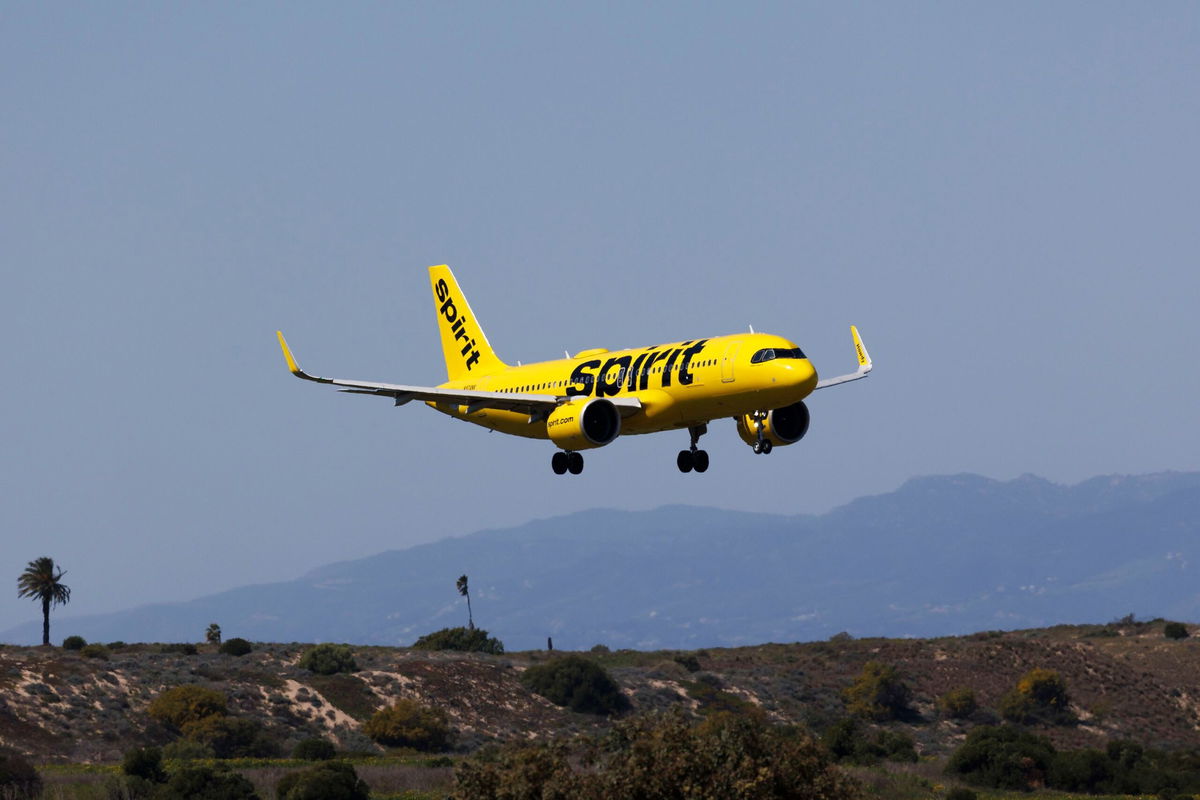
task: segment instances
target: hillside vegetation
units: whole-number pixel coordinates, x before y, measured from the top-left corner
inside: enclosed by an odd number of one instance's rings
[[[354,671],[324,675],[300,667],[308,645],[256,644],[252,653],[238,657],[201,646],[199,653],[162,652],[162,645],[109,646],[107,660],[57,648],[0,647],[0,744],[40,762],[116,762],[132,747],[169,744],[189,725],[214,739],[244,734],[247,745],[286,754],[304,739],[325,738],[342,750],[383,753],[387,749],[367,736],[363,726],[379,711],[407,700],[434,710],[449,727],[446,738],[458,752],[469,752],[488,742],[545,741],[564,735],[605,730],[613,722],[607,717],[557,706],[522,680],[523,672],[563,654],[537,651],[498,655],[376,647],[352,647]],[[1200,748],[1200,641],[1166,638],[1160,622],[1067,627],[927,640],[866,639],[689,651],[597,651],[579,654],[608,671],[625,699],[623,714],[678,709],[696,718],[718,711],[760,715],[769,722],[803,725],[819,733],[847,717],[855,695],[850,690],[869,663],[884,665],[907,686],[904,713],[863,718],[864,731],[893,731],[911,737],[922,757],[947,756],[974,726],[999,722],[1003,700],[1031,671],[1046,670],[1061,676],[1069,696],[1069,724],[1032,724],[1059,747],[1104,747],[1109,740],[1130,739],[1151,747]],[[195,685],[224,695],[224,710],[185,720],[150,713],[152,702],[170,688]],[[970,689],[970,707],[954,705]]]

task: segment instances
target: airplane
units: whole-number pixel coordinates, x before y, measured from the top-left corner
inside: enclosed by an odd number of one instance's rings
[[[814,367],[796,344],[779,336],[753,332],[690,340],[611,352],[605,348],[587,349],[559,360],[511,366],[498,358],[448,265],[429,268],[448,381],[433,387],[325,378],[307,374],[298,365],[281,331],[276,333],[290,372],[300,379],[342,387],[341,392],[389,397],[399,407],[415,399],[444,414],[508,434],[551,441],[558,449],[550,459],[553,473],[579,475],[583,469],[582,451],[607,446],[620,436],[686,429],[690,436],[690,448],[678,452],[676,463],[680,472],[707,472],[709,455],[697,445],[711,421],[725,417],[735,420],[738,435],[759,455],[800,441],[809,429],[810,415],[804,399],[814,391],[867,377],[874,366],[855,326],[850,326],[858,364],[856,372],[820,381]]]

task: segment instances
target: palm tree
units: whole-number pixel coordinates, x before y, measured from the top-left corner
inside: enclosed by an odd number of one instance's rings
[[[457,579],[456,586],[459,593],[467,598],[469,617],[469,629],[474,630],[469,593],[468,582],[468,576],[464,574]]]
[[[222,635],[220,627],[217,623],[213,623],[208,626],[205,635],[207,643],[216,644],[220,644]]]
[[[28,563],[27,567],[18,579],[18,597],[27,597],[41,601],[43,617],[43,645],[49,646],[49,613],[52,605],[65,605],[70,600],[70,588],[60,582],[65,572],[56,568],[51,557],[42,557]]]

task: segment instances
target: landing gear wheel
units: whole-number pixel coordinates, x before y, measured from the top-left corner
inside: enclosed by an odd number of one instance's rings
[[[570,473],[574,475],[578,475],[583,471],[584,463],[582,455],[577,452],[571,452],[567,454],[568,463],[567,467]]]
[[[767,443],[764,441],[756,441],[752,446],[753,452],[756,454],[760,454],[764,452],[764,445]]]
[[[692,453],[693,469],[698,473],[703,473],[708,469],[709,463],[709,456],[705,450],[698,450]]]
[[[689,450],[681,450],[677,457],[677,465],[679,470],[684,473],[690,472],[695,467],[693,453]]]
[[[553,453],[551,464],[553,472],[558,475],[566,473],[568,469],[569,458],[566,452],[561,451]]]
[[[773,445],[769,440],[765,440],[762,442],[761,453],[764,454],[768,454],[771,452]]]

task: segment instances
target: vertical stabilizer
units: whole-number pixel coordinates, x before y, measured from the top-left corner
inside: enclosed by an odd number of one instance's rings
[[[507,365],[496,356],[469,304],[459,287],[450,268],[446,265],[429,267],[439,329],[449,380],[455,381],[488,374],[504,369]]]

